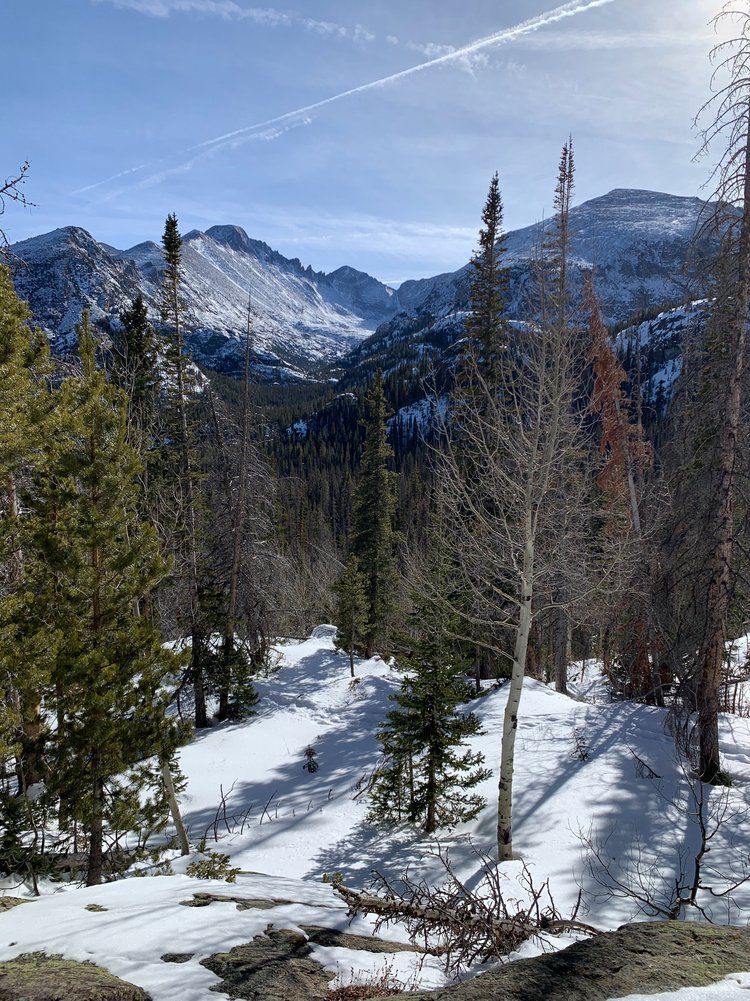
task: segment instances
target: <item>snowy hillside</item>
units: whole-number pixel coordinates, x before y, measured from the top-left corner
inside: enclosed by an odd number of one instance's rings
[[[346,265],[326,275],[285,257],[260,241],[251,239],[239,226],[224,225],[185,234],[183,252],[189,343],[198,361],[218,370],[236,373],[241,363],[240,339],[245,332],[248,292],[252,299],[254,337],[260,362],[271,377],[297,378],[317,363],[338,361],[378,329],[378,350],[409,344],[417,327],[421,344],[459,337],[468,305],[472,266],[419,281],[405,281],[397,291]],[[618,189],[571,210],[573,277],[580,282],[584,269],[593,269],[606,320],[621,323],[643,309],[684,303],[691,295],[691,278],[710,248],[707,240],[694,241],[697,227],[712,207],[698,199],[630,189]],[[101,244],[79,227],[68,227],[18,243],[11,249],[21,262],[14,272],[19,295],[28,300],[38,322],[55,335],[68,335],[80,318],[81,309],[88,306],[95,320],[114,316],[141,290],[157,315],[162,257],[161,248],[154,242],[141,243],[125,251]],[[543,230],[540,224],[509,233],[507,242],[510,271],[510,317],[527,317],[533,282],[533,263]],[[364,361],[372,352],[368,350],[354,356]]]
[[[701,225],[710,217],[713,206],[699,199],[635,189],[614,189],[604,196],[587,201],[571,209],[571,253],[576,271],[593,270],[596,288],[607,323],[621,323],[643,308],[684,302],[692,278],[712,246],[706,237],[699,238]],[[468,265],[455,272],[401,285],[398,292],[401,303],[410,312],[425,311],[439,317],[466,308],[472,269]],[[527,300],[533,277],[533,266],[540,244],[551,224],[550,220],[508,233],[506,262],[511,269],[511,316],[522,315],[528,308]]]
[[[210,989],[219,982],[199,961],[263,933],[269,924],[282,928],[318,925],[370,935],[373,921],[359,917],[350,927],[344,906],[322,879],[339,871],[348,885],[364,888],[374,868],[395,879],[409,866],[412,876],[440,880],[437,842],[406,826],[377,827],[367,822],[367,781],[378,762],[376,731],[399,684],[399,672],[377,658],[357,664],[357,680],[350,680],[346,656],[334,652],[329,629],[303,642],[287,642],[278,647],[280,670],[258,684],[261,700],[257,717],[200,733],[180,754],[188,785],[181,798],[193,845],[205,836],[208,848],[226,853],[241,871],[235,884],[186,877],[186,860],[173,859],[176,875],[130,879],[86,890],[49,883],[51,894],[1,915],[0,960],[42,948],[74,959],[89,959],[149,991],[154,1001],[195,1001],[227,995]],[[605,891],[585,843],[598,847],[621,876],[640,866],[655,901],[669,897],[677,871],[690,862],[697,843],[693,787],[677,759],[662,709],[605,701],[606,687],[595,664],[577,665],[571,687],[578,698],[562,697],[537,681],[525,680],[517,738],[514,845],[538,884],[548,879],[558,909],[565,913],[583,890],[587,921],[604,931],[644,915],[636,900]],[[711,787],[707,816],[714,834],[709,882],[720,890],[723,876],[736,875],[747,853],[747,784],[750,779],[750,719],[726,716],[722,721],[723,755],[734,785],[728,792]],[[438,960],[407,951],[384,955],[315,945],[312,954],[340,984],[390,962],[402,982],[430,987],[445,981]],[[492,852],[495,834],[496,774],[481,787],[488,805],[477,820],[438,837],[461,879],[475,880],[478,867],[476,849]],[[501,686],[473,703],[485,730],[474,742],[496,769],[506,692]],[[750,903],[750,886],[744,885],[726,898],[700,898],[715,921],[745,921]],[[732,998],[739,987],[736,980],[706,992],[685,994],[685,998]],[[182,906],[198,892],[226,898],[206,908]],[[509,893],[513,893],[521,862],[502,867]],[[316,751],[319,770],[312,774],[303,769],[308,744]],[[380,934],[398,943],[406,940],[404,930],[395,926]],[[179,966],[161,959],[169,951],[184,954]],[[561,948],[570,937],[551,938],[544,947]],[[543,947],[538,943],[523,947],[527,956]],[[242,900],[256,901],[246,909],[237,909]]]
[[[288,260],[263,243],[252,240],[237,226],[214,226],[205,233],[194,231],[185,236],[183,247],[184,293],[189,338],[195,359],[219,370],[233,371],[240,365],[241,347],[238,340],[246,330],[248,293],[252,295],[253,331],[256,349],[266,363],[308,364],[340,356],[397,311],[395,292],[368,276],[346,267],[327,275],[303,267],[298,260]],[[140,290],[157,318],[163,257],[160,246],[150,241],[121,252],[99,243],[83,229],[69,227],[13,245],[13,253],[20,261],[14,272],[18,293],[29,302],[36,319],[55,336],[71,334],[83,307],[90,308],[94,321],[114,317]]]

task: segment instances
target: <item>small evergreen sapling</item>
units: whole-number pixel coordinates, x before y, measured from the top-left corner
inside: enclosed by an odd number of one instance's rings
[[[432,576],[429,593],[421,589],[414,593],[410,624],[414,634],[409,651],[400,661],[406,670],[400,693],[392,697],[397,706],[390,711],[378,735],[386,762],[376,775],[371,794],[373,816],[378,819],[407,819],[428,833],[474,818],[485,804],[483,798],[472,790],[492,773],[483,766],[483,754],[465,749],[466,739],[481,732],[480,722],[473,713],[461,713],[459,707],[471,697],[471,688],[466,678],[466,665],[452,636],[452,619],[440,599],[449,585],[450,561],[439,537],[434,545],[430,569]]]

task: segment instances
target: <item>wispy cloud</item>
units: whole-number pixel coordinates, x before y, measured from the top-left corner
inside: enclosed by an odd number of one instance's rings
[[[350,39],[356,42],[371,42],[377,37],[360,23],[350,26],[312,18],[296,11],[261,7],[245,7],[232,0],[93,0],[94,4],[108,3],[117,8],[129,10],[152,17],[165,19],[174,14],[194,14],[236,21],[246,21],[270,27],[298,27],[326,37],[336,37]]]
[[[628,32],[612,34],[589,32],[555,32],[529,36],[522,41],[523,47],[542,50],[594,50],[661,49],[666,52],[678,46],[683,48],[698,47],[703,51],[706,45],[706,36],[702,34],[688,34],[653,32]]]
[[[214,137],[184,149],[181,155],[190,154],[183,162],[158,171],[139,181],[137,187],[158,183],[173,174],[183,173],[208,155],[214,155],[223,149],[236,147],[244,142],[259,138],[267,138],[274,127],[306,123],[312,113],[344,100],[378,89],[384,88],[436,67],[457,63],[471,69],[471,60],[484,55],[487,49],[518,40],[547,26],[609,4],[616,0],[572,0],[534,17],[464,45],[445,51],[411,67],[333,95],[324,99],[261,122],[255,123]],[[188,5],[219,7],[235,7],[233,0],[107,0],[119,4],[159,8],[163,5],[176,9]],[[107,184],[122,173],[79,189],[72,194],[79,194]],[[141,168],[132,168],[132,173]]]
[[[361,214],[304,213],[304,223],[300,223],[300,213],[269,212],[256,215],[254,223],[265,231],[273,231],[275,244],[282,246],[286,254],[297,253],[304,259],[308,253],[315,254],[333,247],[342,260],[359,257],[364,252],[371,252],[373,247],[387,247],[389,257],[402,259],[405,274],[389,278],[387,283],[397,284],[406,279],[434,274],[436,263],[438,267],[454,268],[467,259],[476,241],[476,228],[472,226],[447,225]],[[207,207],[207,218],[212,218],[213,207]],[[393,260],[387,266],[393,269]]]

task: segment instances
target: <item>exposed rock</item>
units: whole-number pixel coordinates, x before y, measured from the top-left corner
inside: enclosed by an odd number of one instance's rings
[[[8,911],[19,905],[30,902],[29,898],[22,898],[11,896],[2,896],[0,899],[0,912]]]
[[[216,902],[232,902],[236,904],[238,910],[255,909],[265,910],[290,904],[295,902],[282,898],[263,899],[259,898],[246,898],[202,892],[196,892],[191,899],[179,902],[184,906],[195,907],[204,907]]]
[[[0,964],[0,1001],[151,1001],[150,996],[141,989],[118,978],[91,963],[80,963],[57,956],[48,956],[42,953],[30,953]]]
[[[189,962],[193,957],[194,953],[166,953],[160,957],[162,962],[177,964],[181,964]]]
[[[730,973],[750,971],[750,929],[670,921],[631,924],[620,929],[576,944],[562,951],[511,963],[457,986],[409,996],[437,1001],[555,1001],[603,1001],[636,993],[659,993],[691,986],[704,986],[717,982]]]
[[[256,936],[249,944],[235,947],[228,952],[214,955],[201,963],[223,980],[215,989],[225,992],[232,998],[253,999],[261,998],[265,1001],[326,1001],[330,976],[318,962],[309,958],[310,945],[304,935],[285,929],[269,929],[265,935]]]
[[[269,926],[265,934],[255,937],[251,942],[206,959],[201,963],[223,980],[216,990],[225,992],[233,998],[258,999],[265,1001],[326,1001],[331,975],[316,960],[309,958],[313,945],[329,946],[383,953],[416,950],[412,946],[364,936],[358,936],[316,926],[304,926],[305,935],[286,929],[276,929]]]

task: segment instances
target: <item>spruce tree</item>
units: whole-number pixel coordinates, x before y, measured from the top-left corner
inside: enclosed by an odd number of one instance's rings
[[[367,629],[365,636],[365,655],[370,658],[378,645],[386,642],[394,611],[394,595],[397,579],[397,571],[393,522],[396,504],[395,474],[388,469],[394,455],[387,439],[387,405],[383,387],[382,372],[378,370],[371,390],[366,396],[366,408],[365,439],[354,503],[354,526],[351,550],[358,560],[365,583]]]
[[[208,725],[206,701],[206,677],[207,663],[210,657],[202,597],[198,532],[196,473],[194,453],[194,431],[189,414],[191,381],[188,374],[183,331],[184,305],[182,293],[182,240],[175,214],[169,214],[166,219],[162,242],[164,257],[164,271],[162,281],[162,319],[168,326],[169,342],[167,356],[170,372],[169,396],[168,401],[170,432],[176,450],[177,466],[174,486],[179,498],[178,523],[175,527],[176,574],[184,587],[188,629],[191,637],[191,662],[189,672],[194,694],[195,725],[202,728]]]
[[[112,382],[124,391],[127,402],[127,421],[130,441],[140,451],[144,450],[143,438],[152,428],[160,383],[160,377],[157,365],[156,335],[148,317],[148,310],[142,294],[138,293],[129,308],[120,314],[121,327],[114,333],[111,366]]]
[[[170,757],[178,736],[165,717],[164,678],[179,666],[179,658],[162,648],[160,635],[148,618],[138,614],[138,602],[168,573],[153,528],[138,521],[138,454],[127,443],[124,397],[95,366],[95,347],[87,312],[78,330],[82,373],[65,380],[58,394],[59,434],[49,444],[44,476],[35,476],[30,493],[35,512],[29,519],[29,557],[26,571],[31,588],[27,618],[54,649],[48,701],[56,709],[58,724],[49,781],[64,805],[62,823],[78,822],[84,831],[89,848],[88,885],[102,881],[105,824],[122,820],[126,801],[135,811],[138,791],[148,786],[161,790],[159,761]]]
[[[509,282],[504,257],[506,250],[506,235],[503,229],[503,207],[498,174],[494,173],[482,214],[483,227],[479,234],[479,248],[472,260],[473,274],[470,291],[471,312],[467,321],[467,332],[474,341],[474,349],[479,354],[479,369],[492,385],[496,380],[497,365],[507,339],[507,323],[504,319]]]
[[[412,634],[408,652],[398,660],[405,672],[401,690],[393,699],[396,704],[378,734],[386,763],[377,773],[371,796],[373,815],[379,819],[407,819],[428,833],[474,818],[485,804],[483,798],[472,790],[492,773],[483,767],[483,755],[465,749],[466,739],[481,732],[479,719],[472,713],[461,713],[460,708],[472,695],[466,676],[467,665],[453,636],[458,627],[457,619],[450,609],[449,595],[452,572],[451,562],[439,526],[437,534],[433,534],[431,559],[427,571],[427,585],[421,581],[412,593],[413,607],[408,619]]]
[[[22,507],[18,497],[32,469],[43,462],[43,443],[53,431],[50,415],[49,398],[44,378],[49,366],[49,354],[46,337],[28,326],[29,310],[16,296],[8,267],[0,266],[0,513],[0,577],[2,584],[0,603],[0,675],[4,680],[0,704],[0,744],[16,750],[18,782],[21,789],[40,780],[44,773],[42,754],[44,731],[40,704],[45,672],[43,658],[24,646],[22,637],[23,625],[16,623],[16,612],[25,590],[25,567]]]
[[[351,677],[355,677],[354,664],[354,655],[356,651],[363,648],[368,629],[366,605],[365,581],[356,556],[350,555],[344,571],[334,588],[337,599],[336,620],[338,632],[335,644],[337,650],[345,650],[349,656]]]

